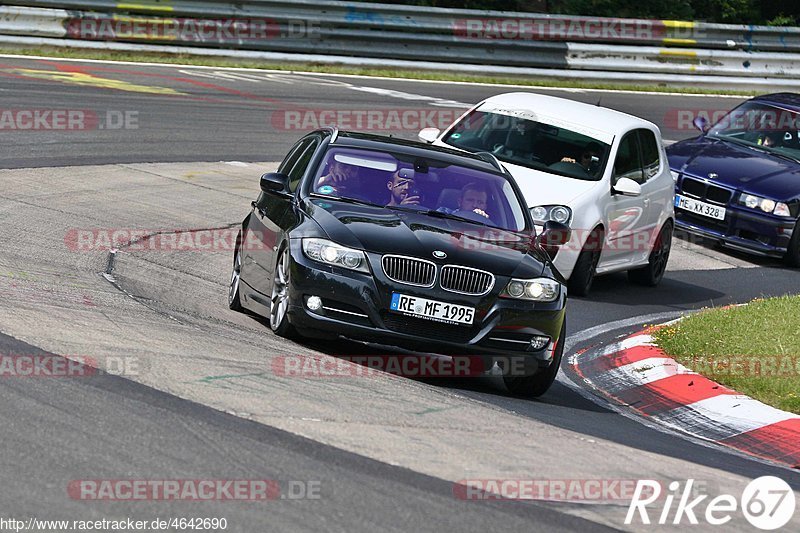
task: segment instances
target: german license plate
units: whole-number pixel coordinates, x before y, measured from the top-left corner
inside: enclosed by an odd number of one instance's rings
[[[725,220],[726,209],[722,207],[679,195],[675,195],[675,206],[690,212],[711,218],[721,220]]]
[[[471,325],[474,319],[475,309],[472,307],[454,304],[396,293],[392,293],[390,307],[390,311],[419,317],[435,321],[454,324]]]

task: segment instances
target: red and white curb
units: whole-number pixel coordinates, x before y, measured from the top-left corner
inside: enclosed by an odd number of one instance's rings
[[[569,363],[583,381],[616,403],[630,408],[649,419],[690,435],[736,449],[741,452],[800,469],[800,416],[774,408],[723,386],[679,364],[653,343],[652,331],[664,325],[646,329],[610,344],[588,350],[571,357]]]

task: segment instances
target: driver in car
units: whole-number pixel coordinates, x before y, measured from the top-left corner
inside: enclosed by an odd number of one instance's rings
[[[599,144],[591,140],[585,147],[577,161],[575,159],[566,156],[561,159],[561,162],[578,164],[588,172],[591,172],[591,166],[593,159],[598,162],[602,150]]]
[[[458,201],[458,208],[454,210],[443,207],[439,207],[437,211],[479,221],[483,221],[490,218],[486,210],[488,199],[488,193],[485,187],[478,183],[474,182],[470,182],[463,187],[460,193]]]

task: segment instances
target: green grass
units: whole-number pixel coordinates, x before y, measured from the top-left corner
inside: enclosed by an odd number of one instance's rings
[[[751,91],[658,85],[623,84],[619,83],[581,82],[565,79],[534,79],[523,77],[462,74],[454,72],[390,68],[356,67],[315,63],[271,63],[259,60],[243,60],[232,58],[219,58],[203,56],[137,52],[107,51],[53,47],[18,47],[0,46],[0,53],[7,54],[48,56],[49,57],[138,62],[151,62],[200,66],[255,68],[288,71],[298,71],[440,81],[449,81],[527,86],[631,91],[636,92],[669,92],[691,94],[717,94],[751,96],[761,94],[757,91]]]
[[[785,296],[771,299],[757,299],[745,306],[705,310],[685,318],[672,326],[658,330],[654,335],[657,344],[683,365],[737,391],[780,409],[800,414],[800,316],[800,296]]]

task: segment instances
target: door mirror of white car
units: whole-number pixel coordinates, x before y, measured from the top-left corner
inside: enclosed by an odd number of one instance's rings
[[[641,185],[629,178],[622,177],[617,180],[616,184],[612,188],[612,192],[618,194],[626,196],[639,196],[641,193]]]
[[[437,128],[429,127],[423,129],[419,132],[418,137],[421,141],[428,143],[433,143],[438,137],[441,131]]]

